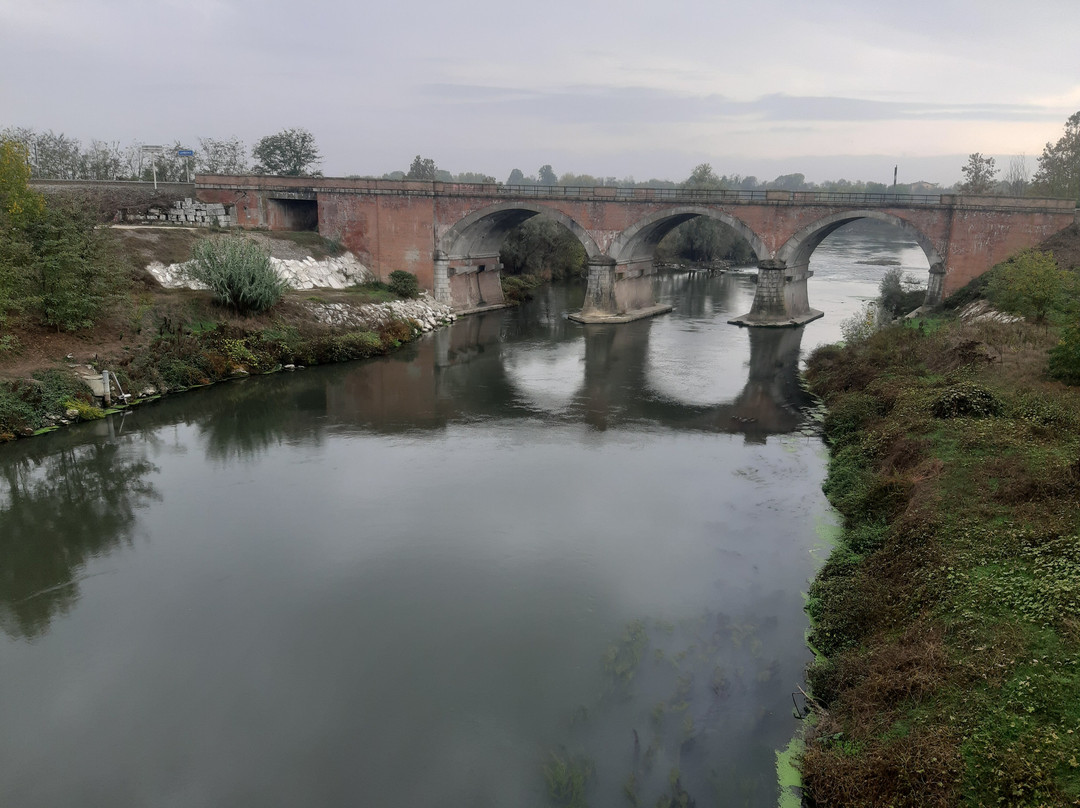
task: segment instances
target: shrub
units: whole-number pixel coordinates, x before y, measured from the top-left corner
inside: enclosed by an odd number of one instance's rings
[[[844,340],[848,344],[855,344],[867,341],[879,328],[879,312],[876,302],[871,301],[864,304],[861,310],[841,322],[840,327]]]
[[[542,279],[534,275],[525,275],[515,276],[507,275],[500,278],[505,301],[509,303],[520,303],[531,298],[531,291],[542,284]]]
[[[987,294],[994,306],[1004,311],[1031,318],[1037,322],[1045,321],[1049,312],[1061,306],[1069,283],[1069,278],[1058,266],[1052,253],[1033,250],[1024,250],[1011,257],[1008,261],[995,267],[990,274]]]
[[[932,414],[938,418],[952,418],[968,416],[975,417],[985,417],[999,414],[1001,410],[1000,403],[993,393],[975,384],[963,383],[951,387],[942,392],[932,404]]]
[[[400,270],[396,270],[390,273],[388,285],[391,290],[401,298],[410,299],[415,298],[419,296],[419,286],[417,278],[414,274]]]
[[[892,268],[885,273],[879,285],[881,307],[893,317],[903,316],[919,307],[925,301],[925,290],[918,288],[918,282],[911,276],[904,276],[901,268]]]
[[[185,267],[188,277],[209,287],[217,301],[242,313],[264,311],[275,305],[289,287],[286,281],[280,278],[271,266],[268,253],[253,241],[235,237],[197,241],[192,250],[192,261]]]
[[[1064,329],[1059,341],[1049,352],[1049,372],[1051,376],[1069,385],[1080,385],[1080,326],[1074,326]]]

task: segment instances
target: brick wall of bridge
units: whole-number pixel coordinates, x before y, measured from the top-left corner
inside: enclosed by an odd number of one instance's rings
[[[282,227],[271,203],[274,199],[317,199],[319,232],[339,240],[382,279],[398,268],[415,273],[424,289],[434,289],[434,255],[445,235],[468,215],[491,208],[521,206],[556,211],[581,226],[595,244],[596,251],[607,254],[620,234],[644,221],[678,210],[695,210],[739,221],[760,238],[763,261],[774,257],[792,237],[825,218],[860,211],[864,205],[813,193],[770,192],[749,199],[645,189],[524,189],[519,197],[501,186],[324,178],[199,176],[197,186],[199,199],[236,206],[237,223],[244,227]],[[1064,202],[942,196],[936,203],[874,204],[871,213],[906,221],[943,258],[946,266],[944,293],[949,294],[1017,250],[1032,246],[1074,222],[1076,207]]]

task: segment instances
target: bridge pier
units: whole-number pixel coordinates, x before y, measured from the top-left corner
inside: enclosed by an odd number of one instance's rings
[[[623,323],[672,311],[672,305],[656,304],[652,284],[652,261],[620,266],[610,256],[602,255],[588,258],[588,283],[582,310],[568,315],[571,320],[583,323]]]
[[[449,258],[443,253],[437,252],[434,259],[433,276],[433,294],[435,301],[447,305],[452,305],[449,275]]]
[[[750,313],[727,321],[732,324],[751,327],[791,327],[803,325],[823,316],[823,312],[808,307],[807,281],[812,275],[808,263],[789,267],[783,261],[769,260],[760,262],[755,296]]]
[[[924,303],[924,307],[929,308],[936,308],[942,305],[944,298],[944,283],[946,271],[944,264],[941,262],[937,262],[931,265],[926,297]]]
[[[448,301],[456,314],[476,313],[506,306],[501,284],[501,265],[498,254],[486,256],[474,256],[458,259],[447,257],[441,260],[436,256],[434,281],[436,300],[440,292],[439,272],[445,272],[446,280],[442,294],[448,296]]]

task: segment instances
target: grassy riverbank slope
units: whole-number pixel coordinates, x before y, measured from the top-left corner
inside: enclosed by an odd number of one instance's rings
[[[1047,376],[1048,356],[1069,323],[1060,311],[1055,323],[1043,325],[937,318],[880,331],[862,343],[821,348],[810,357],[807,375],[813,389],[827,404],[826,434],[832,452],[825,492],[845,517],[842,540],[810,588],[808,608],[814,624],[809,640],[820,656],[808,674],[818,713],[801,763],[809,804],[823,806],[1080,806],[1080,388],[1067,386]],[[1080,239],[1074,229],[1052,246],[1062,268],[1076,270]]]

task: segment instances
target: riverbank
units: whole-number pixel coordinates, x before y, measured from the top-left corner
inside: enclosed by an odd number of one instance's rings
[[[117,249],[131,265],[132,287],[94,327],[71,333],[44,327],[29,317],[8,321],[0,351],[0,442],[27,437],[76,421],[98,419],[106,413],[101,386],[102,371],[109,371],[111,403],[127,406],[162,395],[233,378],[382,355],[455,318],[448,307],[431,299],[425,292],[415,299],[400,299],[382,284],[370,282],[353,258],[321,240],[309,244],[301,233],[294,239],[259,234],[272,253],[279,272],[296,286],[269,312],[244,317],[214,303],[208,292],[177,287],[175,261],[190,254],[191,243],[203,234],[178,229],[138,228],[116,233]]]
[[[818,349],[809,360],[807,377],[829,408],[824,430],[832,452],[824,490],[845,519],[840,543],[811,586],[807,608],[814,624],[809,640],[819,658],[809,671],[814,719],[801,764],[809,806],[1058,806],[1080,804],[1080,392],[1047,378],[1047,354],[1057,342],[1056,331],[1045,326],[989,319],[965,321],[943,316],[881,331],[861,343]]]

